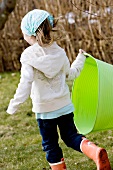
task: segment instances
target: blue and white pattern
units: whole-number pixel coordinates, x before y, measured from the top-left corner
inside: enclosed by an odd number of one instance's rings
[[[53,20],[54,20],[53,16],[48,13],[48,12],[44,10],[35,9],[31,11],[26,14],[23,18],[21,24],[21,29],[23,33],[29,36],[33,36],[32,35],[36,36],[36,31],[38,28],[47,17],[49,21],[52,27],[53,27]]]
[[[49,21],[52,27],[53,27],[53,23],[54,19],[52,15],[49,15],[47,18]]]

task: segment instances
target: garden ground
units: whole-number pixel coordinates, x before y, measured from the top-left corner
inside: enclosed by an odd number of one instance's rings
[[[45,170],[43,169],[49,170],[49,166],[45,158],[45,153],[42,151],[41,140],[34,113],[32,113],[31,108],[31,102],[30,98],[23,104],[21,106],[18,111],[15,115],[7,115],[6,111],[9,101],[13,96],[17,87],[19,80],[19,76],[20,76],[19,72],[14,72],[16,73],[1,73],[0,76],[0,139],[1,137],[0,144],[0,170]],[[61,147],[62,147],[64,154],[64,155],[68,170],[96,170],[96,167],[94,162],[86,157],[86,156],[73,150],[72,149],[65,146],[65,145],[60,138],[59,141]],[[113,130],[109,130],[109,131],[98,132],[87,135],[87,138],[94,142],[98,145],[102,147],[106,148],[111,163],[112,169],[113,167]]]

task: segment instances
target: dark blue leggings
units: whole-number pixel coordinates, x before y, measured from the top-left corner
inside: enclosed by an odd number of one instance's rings
[[[77,130],[74,124],[73,117],[73,113],[69,113],[71,114],[64,115],[60,117],[53,119],[43,119],[45,120],[39,119],[37,120],[40,131],[40,133],[42,137],[42,141],[43,151],[47,152],[46,153],[46,158],[49,163],[55,163],[60,162],[63,157],[62,149],[59,146],[58,141],[59,135],[58,137],[57,127],[58,125],[60,132],[61,138],[67,146],[72,148],[77,151],[81,152],[80,147],[80,145],[82,138],[83,135],[77,133]]]

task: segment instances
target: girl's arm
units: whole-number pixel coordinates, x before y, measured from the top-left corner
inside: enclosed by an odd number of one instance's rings
[[[14,114],[17,110],[20,104],[24,102],[29,96],[31,92],[31,88],[34,76],[33,70],[33,66],[32,68],[31,66],[26,64],[22,64],[21,72],[21,76],[20,83],[19,82],[18,87],[15,94],[13,99],[11,99],[7,110],[7,113],[12,114]]]
[[[85,61],[86,58],[83,54],[84,51],[80,49],[79,52],[78,56],[77,56],[75,61],[72,63],[71,68],[69,68],[69,63],[67,67],[66,80],[68,81],[73,80],[79,76],[81,71],[83,68]]]

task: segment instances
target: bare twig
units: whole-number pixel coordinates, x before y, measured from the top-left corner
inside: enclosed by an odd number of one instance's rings
[[[113,5],[113,4],[107,5],[103,6],[105,5],[100,5],[98,4],[99,7],[112,7]],[[84,0],[91,4],[95,6],[98,6],[93,3],[90,3],[90,1],[86,0]]]

